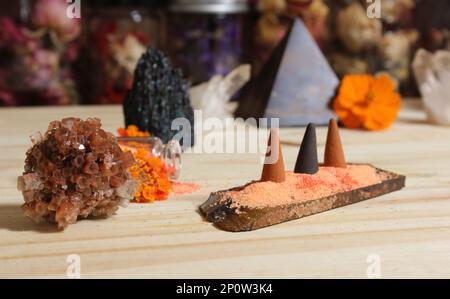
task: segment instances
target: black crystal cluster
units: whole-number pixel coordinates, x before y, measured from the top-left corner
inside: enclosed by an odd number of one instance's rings
[[[191,137],[190,144],[186,144],[186,140],[182,139],[179,141],[184,147],[193,145],[194,141],[194,115],[189,96],[189,88],[187,80],[183,76],[181,70],[173,68],[169,59],[161,52],[150,46],[140,59],[135,70],[132,90],[126,96],[123,106],[126,126],[130,125],[134,125],[138,126],[140,130],[149,132],[154,136],[160,137],[165,144],[176,135],[181,129],[172,130],[172,121],[177,118],[185,118],[190,121],[191,129]]]

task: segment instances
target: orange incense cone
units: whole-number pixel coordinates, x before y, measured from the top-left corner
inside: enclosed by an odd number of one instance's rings
[[[328,128],[327,139],[325,149],[324,162],[324,166],[330,167],[334,167],[345,168],[346,164],[345,158],[337,124],[334,119],[330,119]]]
[[[268,144],[268,151],[266,154],[265,163],[262,172],[261,181],[270,181],[279,183],[285,181],[285,171],[284,164],[279,137],[279,133],[278,129],[271,129]],[[273,141],[273,147],[272,144],[272,139]]]

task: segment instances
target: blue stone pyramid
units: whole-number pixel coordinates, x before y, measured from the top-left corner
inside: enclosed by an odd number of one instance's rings
[[[255,117],[279,118],[280,126],[305,126],[310,123],[318,125],[326,125],[330,119],[335,117],[334,113],[329,109],[329,103],[334,94],[339,81],[336,75],[302,21],[296,18],[289,31],[274,51],[271,57],[258,75],[249,82],[243,89],[239,107],[235,116],[246,118]]]

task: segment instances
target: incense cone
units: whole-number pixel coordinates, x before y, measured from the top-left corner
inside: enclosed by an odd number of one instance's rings
[[[345,158],[337,124],[334,119],[330,119],[328,128],[327,139],[325,149],[324,162],[324,166],[330,167],[334,167],[345,168],[346,164]]]
[[[285,181],[285,171],[284,164],[279,137],[279,133],[278,129],[271,129],[268,144],[268,148],[271,150],[266,153],[265,163],[262,172],[261,181],[270,181],[279,183]],[[272,138],[274,143],[272,147]]]
[[[317,173],[319,169],[318,165],[317,148],[316,135],[315,128],[314,124],[310,123],[307,127],[305,134],[302,141],[295,166],[294,172],[297,173],[313,174]]]

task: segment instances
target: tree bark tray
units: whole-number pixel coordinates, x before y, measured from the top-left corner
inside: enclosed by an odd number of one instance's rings
[[[376,168],[372,166],[376,171],[377,175],[381,175],[384,179],[379,183],[345,192],[338,193],[325,197],[287,204],[281,205],[273,205],[262,208],[250,208],[241,205],[238,209],[233,203],[236,200],[224,192],[229,191],[238,191],[255,182],[242,186],[211,193],[207,201],[202,204],[199,209],[201,213],[207,221],[211,222],[218,228],[227,231],[233,232],[250,231],[277,224],[284,222],[301,218],[333,209],[356,203],[383,195],[401,189],[405,186],[405,176],[400,175]]]

